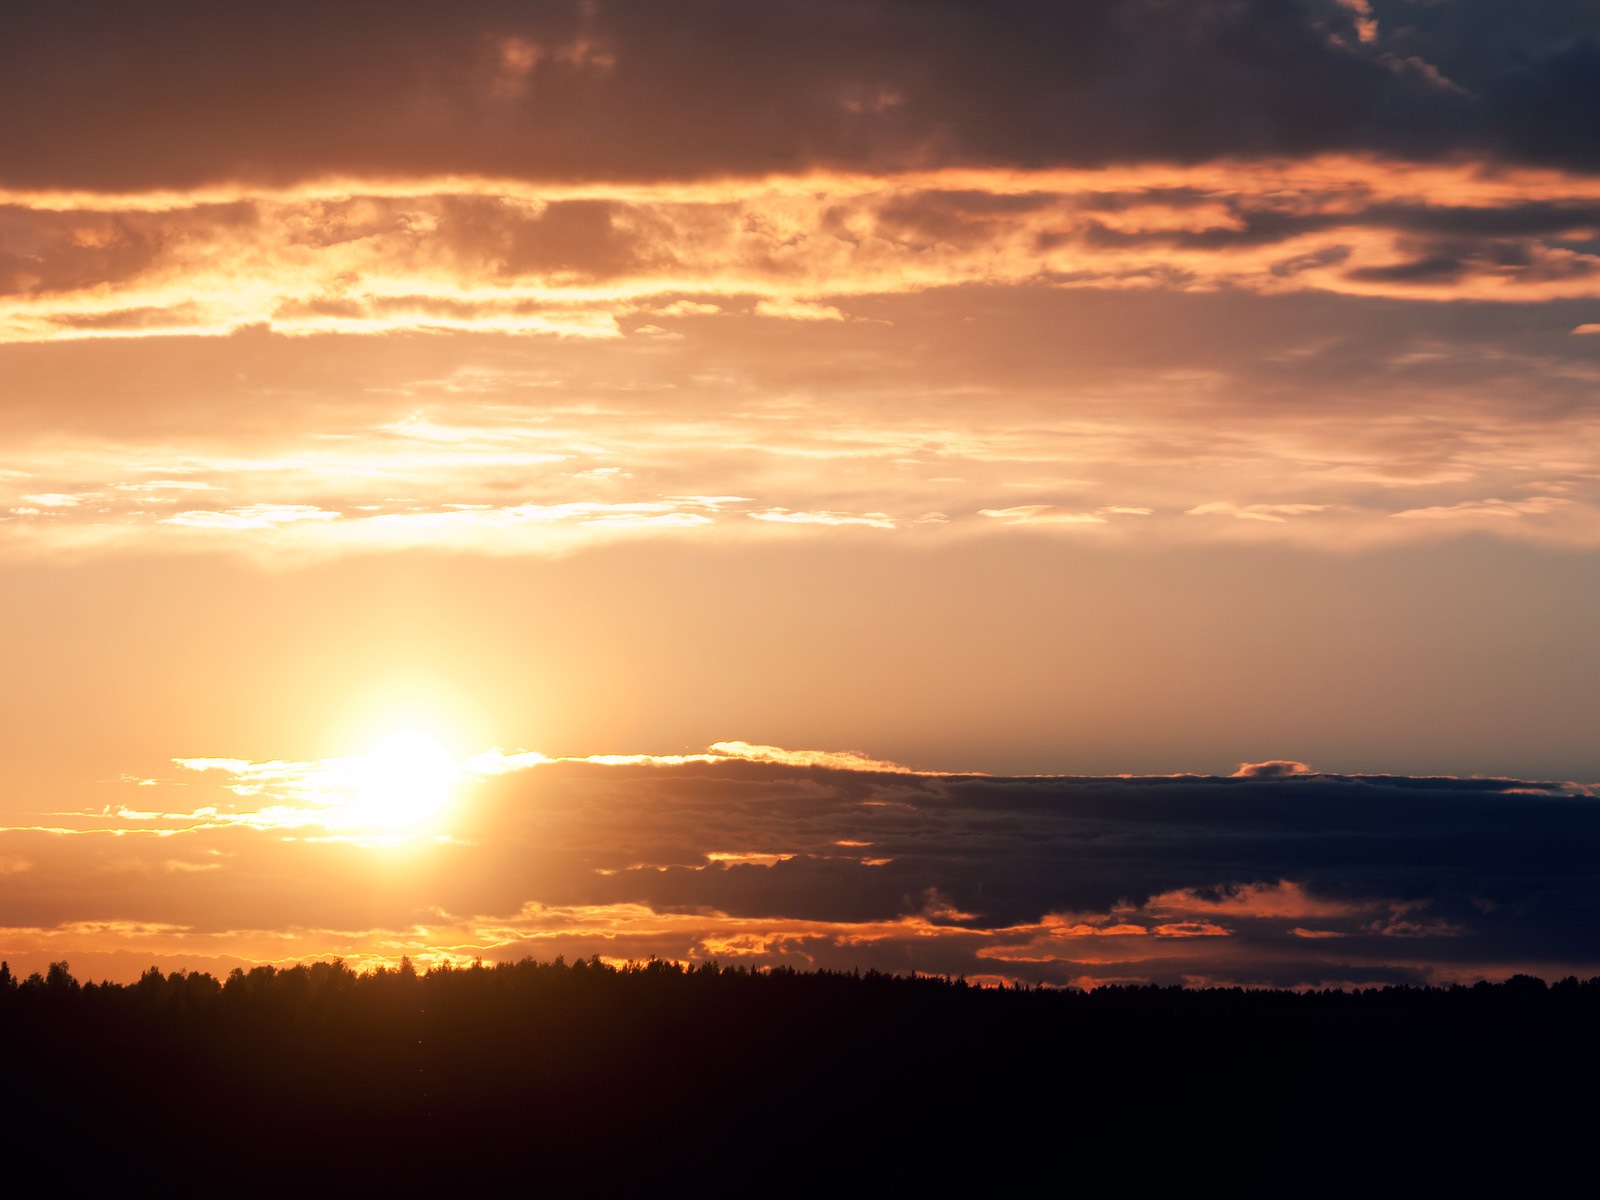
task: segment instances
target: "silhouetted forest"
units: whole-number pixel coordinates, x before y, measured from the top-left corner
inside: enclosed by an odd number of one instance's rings
[[[932,977],[556,960],[415,971],[410,966],[359,974],[337,962],[233,972],[228,978],[151,969],[134,985],[78,983],[64,962],[20,982],[0,967],[0,1055],[12,1165],[39,1155],[63,1174],[167,1192],[272,1193],[359,1184],[413,1190],[483,1186],[554,1195],[695,1191],[712,1194],[894,1194],[926,1188],[1199,1180],[1291,1187],[1283,1172],[1353,1180],[1374,1169],[1397,1185],[1578,1154],[1592,1128],[1600,1030],[1600,979],[1546,982],[1522,975],[1497,985],[1316,992],[1118,987],[1086,991],[984,988]]]

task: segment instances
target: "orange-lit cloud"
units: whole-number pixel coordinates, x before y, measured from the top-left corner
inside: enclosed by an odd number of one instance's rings
[[[890,536],[929,544],[1028,531],[1122,542],[1284,541],[1338,548],[1453,536],[1472,529],[1568,546],[1600,543],[1600,478],[1583,450],[1597,432],[1583,409],[1562,412],[1546,426],[1518,425],[1515,411],[1489,399],[1462,402],[1451,417],[1450,437],[1435,437],[1431,401],[1387,414],[1382,440],[1360,425],[1331,428],[1313,412],[1263,413],[1243,404],[1217,431],[1214,414],[1193,411],[1192,384],[1174,382],[1172,398],[1130,407],[1111,397],[1052,407],[1028,397],[963,410],[937,399],[918,414],[820,402],[810,407],[823,426],[802,421],[786,396],[741,380],[735,411],[681,411],[670,391],[621,393],[600,382],[594,402],[551,410],[534,380],[467,376],[412,385],[401,413],[348,411],[328,426],[260,433],[192,428],[142,430],[121,440],[37,427],[16,432],[0,482],[0,545],[13,554],[101,552],[132,549],[243,554],[284,563],[414,547],[503,554],[557,554],[621,539],[692,538],[722,542],[793,536]]]
[[[1291,881],[1280,880],[1272,884],[1254,884],[1220,890],[1215,895],[1188,889],[1151,897],[1144,907],[1153,912],[1165,914],[1209,914],[1264,918],[1346,917],[1368,911],[1370,905],[1320,899],[1308,894],[1303,886]]]
[[[969,285],[1211,290],[1223,287],[1272,294],[1305,290],[1417,300],[1537,301],[1600,296],[1600,261],[1585,240],[1600,223],[1600,191],[1584,176],[1327,157],[1315,160],[1030,172],[955,170],[887,175],[816,174],[700,184],[534,187],[508,180],[424,179],[381,186],[352,179],[305,187],[118,196],[13,192],[0,198],[12,256],[0,294],[0,339],[12,341],[220,334],[258,324],[286,334],[468,331],[615,339],[630,327],[671,333],[650,318],[735,309],[782,320],[840,322],[852,316],[849,298]]]
[[[12,315],[18,396],[0,477],[0,545],[13,554],[221,551],[284,564],[410,549],[553,555],[623,540],[892,537],[930,544],[1035,533],[1121,544],[1203,541],[1361,548],[1490,532],[1504,538],[1568,547],[1600,544],[1595,416],[1578,398],[1600,380],[1584,339],[1454,333],[1436,300],[1590,298],[1585,229],[1600,224],[1600,196],[1587,175],[1459,161],[1428,164],[1326,154],[1314,157],[1034,169],[824,170],[707,181],[581,183],[445,176],[115,193],[12,189]],[[1404,305],[1415,334],[1370,317],[1358,333],[1341,332],[1369,296]],[[1288,302],[1317,305],[1318,317],[1284,323],[1273,317]],[[109,384],[74,377],[116,357]],[[220,367],[254,362],[273,379]],[[1584,328],[1558,315],[1551,331]]]
[[[1233,778],[1279,778],[1311,775],[1315,773],[1306,764],[1292,760],[1269,760],[1256,763],[1241,763],[1231,776]]]

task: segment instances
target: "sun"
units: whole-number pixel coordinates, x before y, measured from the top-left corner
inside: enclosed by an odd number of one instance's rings
[[[462,775],[462,767],[437,737],[418,729],[402,729],[389,734],[355,764],[355,808],[365,822],[390,827],[415,825],[434,817],[450,804],[453,788]]]

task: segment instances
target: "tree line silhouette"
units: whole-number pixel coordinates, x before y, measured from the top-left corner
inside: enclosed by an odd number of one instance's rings
[[[1547,983],[1524,974],[1495,985],[1308,991],[1116,986],[1087,991],[972,986],[961,980],[914,975],[560,959],[356,972],[340,961],[236,970],[226,977],[151,968],[134,984],[79,983],[63,961],[21,981],[0,964],[0,1079],[15,1147],[113,1165],[115,1181],[183,1190],[181,1180],[227,1180],[233,1194],[282,1190],[283,1178],[254,1175],[265,1166],[313,1178],[407,1185],[539,1185],[553,1194],[642,1194],[663,1170],[697,1172],[709,1193],[796,1194],[847,1177],[847,1194],[1017,1180],[1016,1165],[1053,1145],[1085,1162],[1205,1163],[1234,1146],[1233,1172],[1268,1171],[1288,1148],[1362,1136],[1340,1159],[1349,1168],[1376,1131],[1484,1148],[1536,1137],[1544,1148],[1578,1144],[1594,1114],[1592,1072],[1600,1058],[1600,978]]]

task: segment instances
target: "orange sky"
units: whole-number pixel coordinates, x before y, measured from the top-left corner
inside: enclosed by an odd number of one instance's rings
[[[1333,772],[1594,782],[1600,517],[1600,148],[1591,129],[1594,29],[1562,2],[1535,23],[1480,0],[1160,5],[1148,0],[939,9],[899,3],[484,3],[450,10],[325,5],[20,8],[0,19],[0,92],[18,132],[0,163],[0,717],[0,954],[31,969],[62,955],[125,978],[149,965],[582,950],[681,957],[753,954],[840,965],[854,952],[893,965],[1075,980],[1098,977],[1376,979],[1402,959],[1433,979],[1457,960],[1416,945],[1467,928],[1452,902],[1381,889],[1331,899],[1289,862],[1238,878],[1199,871],[1070,912],[1039,897],[1001,919],[948,907],[941,869],[897,879],[897,902],[827,920],[780,899],[742,913],[650,893],[533,886],[560,865],[482,815],[558,759],[701,755],[713,745],[827,749],[937,774],[1218,774],[1279,757]],[[772,885],[822,844],[785,826],[739,842],[707,839],[725,814],[689,808],[656,831],[684,842],[668,863]],[[406,729],[451,765],[427,820],[382,819],[373,748]],[[639,803],[684,762],[593,763],[593,805]],[[1341,936],[1405,929],[1344,963],[1280,975],[1337,909]],[[1240,913],[1217,895],[1279,905],[1286,925],[1243,957],[1216,949]],[[779,789],[812,787],[814,766],[739,748],[713,754],[706,779],[754,754]],[[450,881],[503,839],[528,861],[478,892]],[[1511,939],[1460,971],[1512,962]]]

